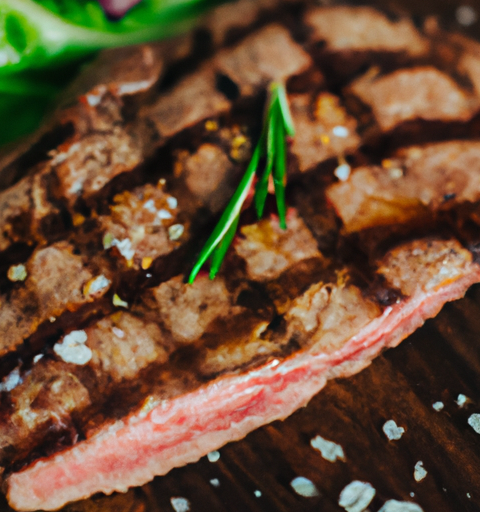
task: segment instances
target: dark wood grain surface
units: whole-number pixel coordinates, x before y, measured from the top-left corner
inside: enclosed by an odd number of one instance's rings
[[[350,378],[330,382],[308,405],[284,421],[277,421],[253,432],[241,441],[229,444],[220,450],[220,460],[211,463],[205,456],[198,463],[174,470],[139,489],[130,490],[126,495],[101,496],[64,508],[70,512],[154,512],[173,511],[171,497],[187,498],[192,512],[278,512],[309,511],[336,512],[344,510],[337,504],[342,488],[354,480],[369,481],[377,493],[368,510],[377,512],[388,499],[414,501],[426,512],[480,512],[480,436],[467,422],[472,413],[480,413],[480,285],[472,288],[464,299],[445,306],[441,313],[397,347],[384,353],[362,372]],[[454,1],[401,0],[385,2],[379,1],[371,3],[411,13],[420,21],[430,14],[438,14],[445,26],[479,37],[480,21],[466,28],[456,23],[455,10],[460,4]],[[346,461],[328,462],[309,443],[317,435],[340,444],[345,452]],[[301,498],[289,483],[299,475],[311,480],[319,490],[319,497]],[[381,427],[391,418],[406,431],[398,441],[388,441]],[[414,466],[420,460],[428,474],[420,483],[414,480]],[[456,402],[459,393],[470,399],[462,408]],[[463,2],[473,7],[480,17],[480,2]],[[443,402],[444,408],[437,412],[432,406],[437,401]],[[11,511],[1,496],[0,511]]]

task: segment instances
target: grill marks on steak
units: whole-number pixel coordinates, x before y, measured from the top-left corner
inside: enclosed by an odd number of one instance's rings
[[[160,257],[171,255],[188,240],[191,221],[201,209],[206,209],[205,219],[222,208],[238,179],[239,166],[235,162],[243,162],[250,150],[249,138],[234,127],[220,130],[218,135],[210,134],[213,144],[202,145],[197,152],[185,159],[179,156],[175,172],[179,180],[171,185],[179,192],[181,211],[174,204],[176,197],[166,195],[157,187],[146,184],[116,196],[108,208],[109,214],[96,217],[95,210],[101,213],[106,209],[100,193],[120,176],[130,174],[145,161],[147,141],[139,142],[144,133],[144,118],[137,124],[125,124],[122,116],[120,95],[116,86],[96,87],[82,96],[79,104],[64,111],[63,120],[76,115],[76,134],[52,153],[43,173],[50,178],[47,205],[58,204],[62,215],[70,218],[76,229],[67,235],[80,249],[83,256],[93,258],[101,269],[109,270],[119,266],[114,262],[124,260],[130,268],[147,270]],[[172,92],[161,95],[159,103],[143,108],[149,120],[167,123],[170,132],[160,130],[157,145],[207,117],[214,118],[231,107],[231,103],[217,88],[214,69],[228,73],[258,95],[264,85],[272,79],[283,80],[294,74],[299,74],[312,64],[310,58],[290,37],[285,28],[273,25],[220,54],[215,60],[182,80]],[[17,194],[8,191],[4,209],[9,228],[13,216],[18,222],[25,218],[34,196],[29,181],[38,181],[40,174],[16,184]],[[258,59],[264,59],[268,46],[281,43],[283,51],[263,69],[255,69],[253,63]],[[174,263],[161,260],[154,269],[163,273],[165,266],[179,269]],[[202,110],[200,114],[185,115],[182,105]],[[37,217],[49,209],[40,203],[33,216]],[[126,279],[116,277],[115,289],[122,289]],[[209,163],[215,158],[216,178],[212,175]],[[179,122],[178,127],[163,109],[162,104]],[[197,184],[203,173],[208,173],[210,180]],[[5,243],[6,248],[19,235],[13,233]],[[39,325],[45,320],[41,317],[32,319],[32,324]],[[236,75],[238,66],[244,70],[244,75]],[[192,93],[201,101],[191,102]],[[18,347],[19,339],[8,346]],[[69,304],[66,299],[63,308],[68,310]],[[99,244],[98,235],[103,239],[103,247]],[[94,215],[88,219],[92,206]],[[28,232],[23,238],[31,239]],[[218,187],[223,182],[223,190]]]
[[[380,226],[402,225],[420,223],[455,207],[462,203],[476,203],[479,199],[479,178],[477,170],[480,164],[480,143],[476,141],[450,141],[406,148],[398,152],[396,157],[384,162],[383,166],[367,166],[356,169],[348,181],[335,183],[328,188],[326,193],[342,220],[346,232],[350,233]],[[348,197],[348,201],[343,200]]]
[[[122,260],[128,267],[148,269],[157,258],[175,251],[188,236],[190,219],[182,214],[181,204],[179,207],[177,198],[165,192],[160,182],[156,187],[150,184],[138,187],[132,191],[126,191],[114,197],[114,201],[110,208],[110,215],[103,215],[98,218],[102,235],[102,241],[104,249],[110,249],[113,256]]]
[[[282,81],[307,70],[313,64],[307,53],[292,40],[287,30],[275,24],[264,28],[259,33],[248,37],[233,48],[226,48],[195,72],[185,77],[172,91],[161,96],[157,102],[143,109],[141,115],[154,124],[161,140],[173,136],[186,129],[191,127],[208,118],[217,117],[227,112],[231,105],[230,100],[237,99],[239,94],[248,96],[261,91],[270,82],[276,80]],[[271,52],[278,48],[272,57]]]
[[[2,251],[33,240],[40,245],[26,263],[28,278],[5,289],[0,317],[21,318],[4,350],[15,351],[21,342],[28,361],[2,383],[0,410],[1,465],[5,467],[11,504],[27,509],[52,508],[98,491],[122,490],[190,461],[268,421],[285,416],[304,403],[330,378],[359,371],[385,346],[393,346],[440,309],[445,301],[458,298],[480,275],[470,253],[453,238],[455,214],[473,215],[479,184],[475,179],[476,141],[453,141],[406,148],[376,167],[360,148],[367,140],[370,154],[390,137],[406,142],[397,128],[430,116],[445,122],[445,131],[475,113],[476,98],[437,69],[430,67],[430,42],[406,19],[394,21],[369,8],[317,8],[305,10],[301,7],[287,8],[289,29],[272,22],[243,38],[245,21],[229,17],[212,37],[213,45],[228,44],[213,57],[199,58],[186,36],[170,53],[149,45],[126,51],[126,62],[138,61],[139,71],[121,69],[115,53],[109,83],[86,82],[80,102],[61,111],[58,118],[74,127],[73,135],[29,176],[1,194],[0,213],[6,221]],[[247,213],[220,275],[213,282],[201,274],[191,287],[184,282],[188,269],[187,250],[201,245],[198,228],[214,222],[238,181],[260,125],[265,88],[271,80],[286,80],[297,136],[289,148],[289,197],[288,232],[281,231],[274,216],[253,224]],[[413,105],[411,115],[388,120],[383,113],[408,104],[388,95],[405,77],[417,77],[428,100],[434,81],[458,99],[457,103],[423,113],[424,103]],[[51,347],[72,331],[80,330],[92,357],[83,364],[65,363]],[[56,291],[39,289],[51,274],[34,270],[33,263],[45,251],[58,251],[66,269],[56,275]],[[350,100],[354,94],[374,112],[378,133],[373,145],[366,130],[373,117],[356,116]],[[332,184],[336,158],[362,163],[345,182]],[[271,3],[242,2],[261,26]],[[408,242],[418,225],[428,225],[438,236]],[[45,228],[45,220],[59,217],[65,221],[63,233],[54,235]],[[381,72],[354,77],[363,65],[380,64]],[[129,306],[115,311],[110,301],[117,291]],[[192,62],[192,70],[175,77],[178,62]],[[96,292],[95,279],[103,275],[112,283]],[[344,89],[343,98],[325,89],[323,75],[336,92]],[[396,239],[383,244],[386,225]],[[367,81],[381,92],[368,98]],[[169,231],[176,224],[184,229],[178,238]],[[18,471],[41,456],[44,460]],[[412,68],[395,70],[406,62]],[[342,22],[341,32],[332,28]]]
[[[55,322],[57,318],[68,311],[72,312],[106,293],[110,285],[110,280],[104,275],[105,281],[94,293],[89,293],[87,286],[89,282],[98,277],[90,267],[78,256],[73,253],[73,247],[66,242],[60,242],[49,247],[35,251],[26,266],[27,276],[24,282],[19,283],[6,295],[2,297],[0,311],[0,329],[2,333],[0,352],[2,356],[17,349],[25,339],[31,336],[42,323],[49,322]]]
[[[272,82],[284,82],[289,78],[307,71],[313,64],[311,58],[299,45],[294,42],[287,29],[277,24],[272,24],[260,30],[256,33],[246,38],[234,48],[221,51],[214,59],[214,67],[217,72],[228,77],[238,88],[241,96],[249,96],[264,89]]]
[[[304,172],[316,167],[321,162],[336,158],[356,152],[360,145],[360,139],[357,133],[357,120],[349,114],[337,96],[325,91],[317,95],[305,94],[296,94],[289,97],[293,121],[296,130],[296,134],[291,146],[291,153],[297,158],[299,172]]]
[[[305,24],[310,30],[309,42],[322,65],[330,72],[326,75],[331,83],[350,77],[367,65],[380,64],[391,68],[402,64],[414,62],[422,59],[428,54],[430,45],[428,39],[421,35],[415,27],[411,20],[404,18],[392,21],[385,15],[370,7],[358,7],[338,6],[324,8],[316,7],[307,10],[304,19]]]
[[[381,131],[387,132],[408,121],[413,120],[438,121],[444,122],[459,121],[469,121],[479,110],[478,98],[461,89],[448,75],[431,66],[424,66],[407,69],[402,69],[383,76],[378,76],[374,73],[368,73],[353,82],[349,89],[354,96],[371,108],[373,116]]]

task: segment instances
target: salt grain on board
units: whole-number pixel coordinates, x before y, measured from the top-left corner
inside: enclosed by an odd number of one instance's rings
[[[319,496],[319,492],[314,483],[310,480],[304,477],[300,476],[293,479],[290,484],[294,491],[301,496],[306,497],[314,497]]]
[[[215,478],[211,479],[210,478],[210,483],[213,487],[217,488],[220,486],[220,482],[219,479]]]
[[[262,494],[260,490],[255,490],[254,493],[255,497],[259,498],[260,496],[261,498]]]
[[[209,452],[207,455],[208,460],[213,463],[213,462],[217,462],[220,458],[220,452],[218,451],[211,451],[213,452]]]
[[[323,458],[331,462],[334,462],[338,459],[345,460],[344,452],[342,446],[339,445],[331,441],[327,440],[318,435],[310,441],[311,446],[316,449],[320,451]]]
[[[473,413],[468,419],[468,424],[474,429],[476,433],[480,434],[480,414],[478,413]]]
[[[438,412],[442,410],[444,407],[444,403],[440,401],[436,401],[432,406],[434,410]]]
[[[456,401],[458,407],[462,408],[469,400],[467,396],[463,394],[459,394]]]
[[[346,510],[346,512],[364,512],[374,498],[376,491],[369,482],[353,481],[344,488],[341,493],[338,502],[340,506]]]
[[[172,507],[173,508],[175,512],[186,512],[190,511],[190,505],[189,501],[185,498],[181,497],[174,497],[170,499],[170,500]]]
[[[385,434],[389,440],[398,440],[401,438],[405,431],[403,427],[399,427],[394,420],[388,420],[383,426],[383,430]]]
[[[410,502],[397,501],[392,499],[386,502],[378,512],[423,512],[423,509],[418,505],[414,503]]]
[[[427,476],[427,472],[423,466],[423,462],[422,461],[418,461],[415,465],[414,472],[414,478],[418,483],[422,480]]]

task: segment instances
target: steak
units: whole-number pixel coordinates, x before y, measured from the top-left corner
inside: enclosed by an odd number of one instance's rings
[[[76,80],[48,125],[32,138],[32,144],[2,157],[0,203],[0,327],[0,468],[9,504],[17,510],[53,510],[96,493],[123,492],[198,458],[266,423],[286,417],[310,400],[330,379],[357,373],[384,349],[396,345],[480,279],[479,249],[480,163],[479,45],[438,29],[419,30],[408,18],[395,19],[368,7],[317,7],[306,1],[240,1],[214,10],[194,32],[167,42],[107,51]],[[288,150],[287,231],[280,228],[271,196],[263,219],[257,220],[248,206],[242,214],[239,229],[218,276],[213,281],[202,271],[192,285],[185,283],[195,258],[235,189],[249,161],[262,126],[262,110],[270,82],[285,82],[296,131]]]

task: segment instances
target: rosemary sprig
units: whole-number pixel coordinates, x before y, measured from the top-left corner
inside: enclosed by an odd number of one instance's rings
[[[255,187],[254,203],[258,217],[262,217],[268,192],[269,179],[272,174],[278,211],[281,227],[286,230],[286,208],[285,197],[286,175],[286,136],[293,137],[295,133],[284,86],[278,83],[273,83],[270,88],[269,100],[262,132],[246,171],[238,187],[216,226],[201,251],[198,259],[189,276],[189,283],[193,283],[199,271],[209,257],[211,257],[211,266],[209,275],[212,280],[217,274],[228,249],[234,238],[238,224],[242,207],[252,186],[261,158],[265,157],[265,168]]]

